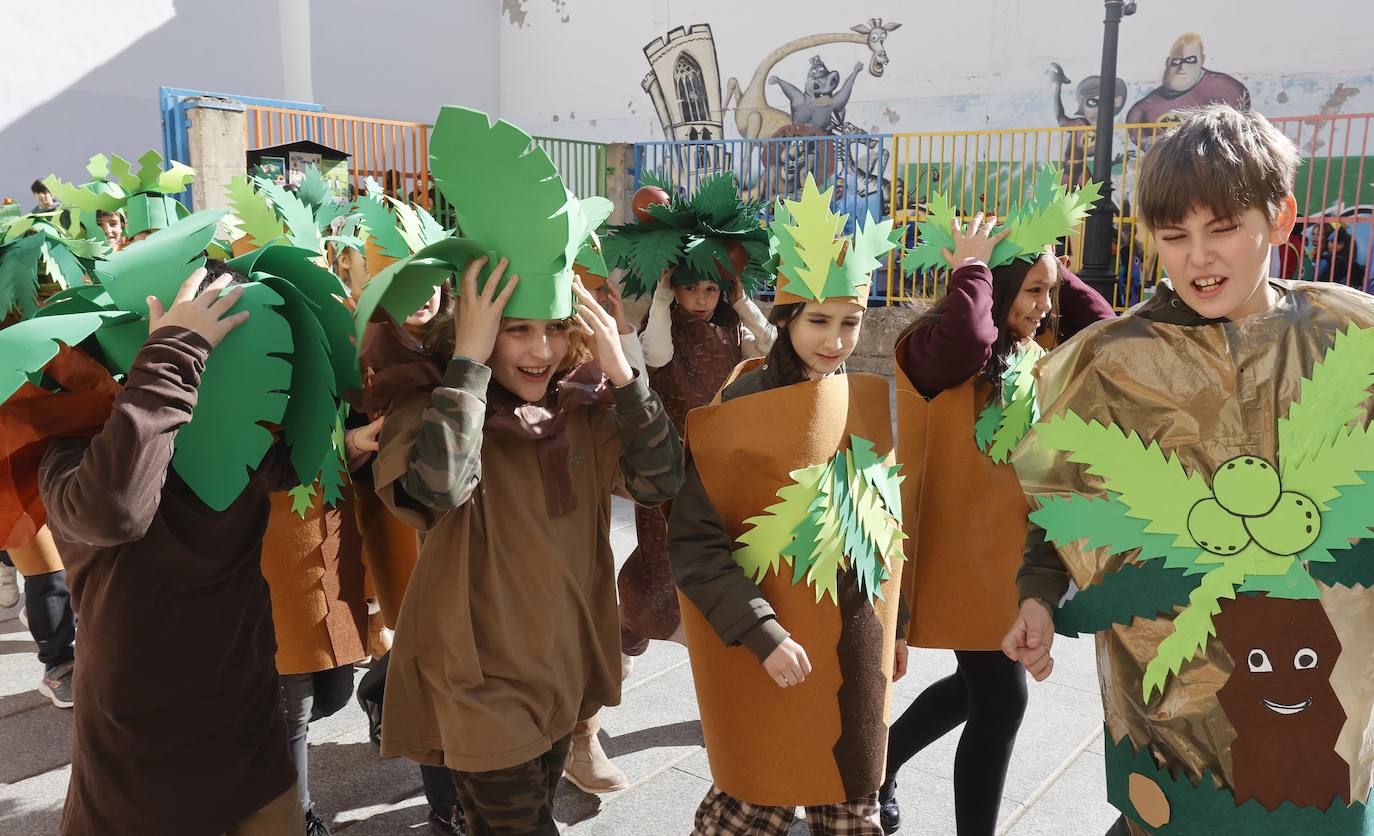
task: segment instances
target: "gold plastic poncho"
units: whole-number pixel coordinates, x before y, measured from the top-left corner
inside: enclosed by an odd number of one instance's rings
[[[1275,799],[1294,802],[1277,807],[1279,813],[1300,814],[1304,832],[1363,832],[1364,806],[1345,803],[1369,799],[1374,742],[1374,588],[1318,585],[1319,595],[1307,602],[1248,596],[1223,601],[1215,623],[1228,644],[1215,635],[1146,702],[1143,675],[1181,610],[1156,618],[1138,617],[1095,634],[1108,740],[1109,794],[1138,832],[1201,833],[1245,824],[1245,832],[1273,832]],[[1177,456],[1185,470],[1210,476],[1224,463],[1242,454],[1278,462],[1277,421],[1298,398],[1300,384],[1335,341],[1336,331],[1374,326],[1374,298],[1342,286],[1278,282],[1282,298],[1272,311],[1238,322],[1204,322],[1182,304],[1168,283],[1131,315],[1097,324],[1046,358],[1038,369],[1042,421],[1071,411],[1086,421],[1110,423]],[[1013,461],[1034,508],[1056,493],[1105,498],[1104,479],[1052,448],[1033,430]],[[1137,555],[1114,555],[1080,541],[1059,544],[1059,553],[1076,587],[1090,589]],[[1118,766],[1135,754],[1134,769],[1112,774],[1114,753]],[[1367,424],[1374,398],[1359,407]],[[1183,791],[1201,785],[1209,798]]]

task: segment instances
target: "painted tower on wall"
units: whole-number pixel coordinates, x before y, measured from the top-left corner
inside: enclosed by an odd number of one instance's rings
[[[724,138],[721,82],[716,50],[709,24],[696,24],[688,28],[677,27],[669,31],[666,38],[656,38],[642,49],[651,68],[640,84],[652,99],[667,139],[674,141],[717,140]],[[703,147],[696,148],[696,166],[716,167],[728,164],[728,160],[718,159],[718,147]]]

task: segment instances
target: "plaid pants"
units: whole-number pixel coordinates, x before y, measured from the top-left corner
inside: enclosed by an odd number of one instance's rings
[[[795,808],[756,805],[734,798],[713,785],[697,810],[692,836],[787,836],[795,816]],[[808,830],[814,836],[882,836],[877,791],[871,795],[837,804],[804,808]]]

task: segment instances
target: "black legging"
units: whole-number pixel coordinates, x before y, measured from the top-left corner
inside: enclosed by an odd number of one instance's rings
[[[959,665],[955,673],[933,684],[917,697],[890,729],[886,776],[889,781],[912,756],[965,722],[956,753],[954,771],[956,820],[959,836],[981,836],[994,833],[1011,752],[1027,705],[1027,691],[1024,668],[998,651],[954,651]]]
[[[460,805],[453,772],[444,767],[421,765],[420,769],[426,798],[432,810],[446,814],[452,807]],[[357,692],[361,698],[381,706],[384,700],[385,684],[389,662],[389,651],[363,676],[358,685]]]

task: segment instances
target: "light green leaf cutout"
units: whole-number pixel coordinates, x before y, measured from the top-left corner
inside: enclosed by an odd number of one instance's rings
[[[59,343],[74,347],[97,331],[106,320],[121,316],[119,311],[78,313],[25,320],[0,330],[0,374],[0,401],[6,400],[23,385],[29,375],[40,370],[57,355]]]
[[[143,240],[130,244],[95,267],[97,276],[117,306],[123,310],[147,315],[147,296],[156,296],[166,307],[170,307],[178,291],[189,275],[205,263],[200,254],[214,237],[217,223],[227,210],[209,209],[200,211],[181,221],[159,230]]]

